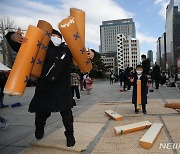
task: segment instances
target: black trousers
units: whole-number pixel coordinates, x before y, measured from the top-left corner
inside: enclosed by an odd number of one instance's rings
[[[80,95],[79,88],[78,86],[71,86],[72,95],[74,98],[74,90],[77,98],[78,99],[80,99]]]
[[[62,112],[60,112],[60,113],[62,117],[62,119],[65,129],[65,136],[69,136],[73,135],[74,130],[73,128],[73,124],[74,118],[73,120],[72,110],[70,109]],[[47,118],[49,118],[51,114],[51,112],[36,112],[35,117],[35,126],[38,127],[44,127],[46,123]]]
[[[159,87],[160,80],[159,79],[155,79],[155,84],[157,90]]]

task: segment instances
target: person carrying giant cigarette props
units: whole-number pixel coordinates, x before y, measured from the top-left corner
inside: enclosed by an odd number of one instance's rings
[[[28,111],[35,114],[35,124],[36,128],[35,133],[35,137],[40,140],[44,134],[44,127],[46,123],[47,118],[51,115],[51,112],[60,112],[65,129],[65,134],[67,141],[67,146],[70,147],[75,145],[75,142],[73,126],[73,117],[71,107],[72,109],[74,103],[71,92],[70,75],[70,68],[72,61],[72,56],[70,51],[65,43],[61,43],[61,35],[57,30],[53,30],[51,38],[45,59],[42,71],[40,78],[38,78],[34,96],[31,101]],[[18,32],[9,32],[6,37],[11,47],[16,51],[18,51],[20,44],[23,42],[24,38],[21,31],[19,29]],[[91,50],[88,50],[89,56],[90,60],[94,55]],[[53,43],[54,39],[58,44]]]
[[[135,113],[138,114],[139,112],[138,105],[142,104],[142,110],[144,114],[146,114],[146,110],[147,98],[147,92],[148,88],[150,85],[150,83],[148,83],[148,79],[146,75],[146,74],[143,73],[143,70],[141,65],[137,65],[136,68],[136,72],[133,77],[132,79],[131,77],[131,82],[133,83],[133,87],[132,100],[133,105],[134,103]],[[137,84],[140,84],[140,87],[138,87],[139,85]],[[138,102],[139,101],[141,102]]]

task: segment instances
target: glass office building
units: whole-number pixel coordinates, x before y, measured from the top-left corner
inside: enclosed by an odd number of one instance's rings
[[[132,38],[136,38],[135,25],[132,18],[127,18],[129,19],[110,20],[108,21],[103,21],[101,26],[100,24],[100,49],[101,53],[110,53],[117,52],[117,46],[116,35],[118,34],[122,34],[127,38],[129,35]]]
[[[170,2],[168,6],[167,5],[166,14],[166,44],[167,62],[169,67],[174,73],[174,67],[176,66],[177,62],[177,58],[180,57],[180,53],[179,52],[178,47],[180,47],[180,0],[170,0]]]

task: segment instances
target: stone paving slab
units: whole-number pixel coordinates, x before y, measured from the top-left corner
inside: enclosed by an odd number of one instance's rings
[[[34,131],[33,133],[23,138],[23,139],[18,141],[11,145],[14,146],[28,146],[26,147],[30,146],[31,141],[32,142],[37,142],[37,139],[35,137]],[[46,126],[45,128],[44,137],[49,136],[46,134],[50,134],[56,131],[58,128],[53,127],[49,126]]]
[[[95,148],[93,152],[93,154],[106,153],[110,153],[117,154],[121,153],[122,154],[137,154],[141,153],[146,154],[152,153],[165,154],[170,154],[173,152],[170,150],[165,150],[159,149],[159,147],[160,143],[164,142],[168,142],[168,140],[165,133],[164,128],[163,128],[154,144],[152,148],[148,150],[141,147],[140,143],[139,142],[140,138],[144,135],[147,130],[143,130],[122,135],[116,136],[114,132],[114,127],[116,126],[120,126],[136,122],[147,120],[153,123],[154,122],[160,122],[159,118],[158,118],[154,116],[150,116],[144,115],[146,116],[136,117],[125,117],[122,121],[118,122],[114,121],[111,121],[109,126],[103,135]]]
[[[80,121],[83,122],[94,122],[101,123],[105,124],[106,122],[109,118],[105,113],[105,110],[114,110],[118,103],[117,102],[111,103],[113,102],[109,103],[111,102],[103,102],[99,103],[95,105],[94,105],[86,111],[84,112],[79,116],[75,118],[75,121],[80,122]]]
[[[127,152],[131,154],[145,153],[154,153],[171,154],[173,150],[163,149],[159,149],[160,143],[167,143],[169,142],[164,128],[163,128],[154,144],[152,148],[148,150],[141,147],[139,142],[140,138],[144,135],[147,130],[143,130],[122,135],[116,136],[114,132],[114,127],[147,120],[153,123],[154,122],[161,123],[160,118],[157,116],[161,115],[166,125],[170,132],[173,132],[172,136],[174,142],[178,142],[179,138],[179,134],[177,134],[180,130],[175,127],[170,121],[172,122],[179,119],[180,117],[176,118],[178,115],[177,111],[172,109],[164,108],[164,103],[161,99],[157,100],[149,99],[148,104],[148,111],[149,115],[144,115],[143,113],[135,114],[134,111],[133,104],[128,100],[118,102],[118,101],[111,102],[109,101],[104,101],[94,105],[86,111],[79,116],[75,118],[74,126],[75,128],[76,145],[71,148],[66,148],[66,140],[64,134],[64,127],[58,130],[47,137],[40,141],[36,141],[32,143],[32,147],[24,151],[23,154],[36,153],[42,152],[47,153],[60,153],[62,152],[66,154],[73,152],[74,153],[78,152],[79,153],[87,148],[88,146],[93,140],[98,133],[102,128],[107,121],[110,120],[110,124],[109,126],[94,149],[93,153],[108,153],[119,154],[119,152],[122,154],[126,154]],[[109,109],[113,110],[116,112],[124,116],[122,121],[115,121],[107,116],[104,111]],[[165,117],[163,116],[170,114],[170,115]],[[179,124],[177,127],[180,128]]]
[[[166,108],[164,107],[165,103],[163,100],[159,99],[148,99],[147,110],[149,115],[150,114],[154,114],[152,115],[161,114],[170,114],[177,113],[176,111],[170,108]]]
[[[34,132],[34,127],[17,126],[15,126],[17,127],[10,126],[1,132],[0,133],[0,138],[3,138],[3,140],[0,140],[0,144],[3,145],[8,145],[12,144],[18,140],[19,138],[20,140],[22,136],[28,136],[28,133],[33,132]],[[7,135],[6,132],[7,131],[9,132]],[[12,131],[8,131],[10,128],[11,130]]]
[[[58,149],[47,148],[45,147],[31,147],[21,152],[20,154],[76,154],[80,152],[78,152],[66,151]]]
[[[164,122],[165,123],[171,137],[171,139],[175,142],[173,143],[178,143],[179,145],[179,149],[177,149],[177,152],[180,154],[180,113],[179,116],[163,116],[162,118]]]
[[[24,147],[17,147],[9,146],[3,149],[1,149],[0,153],[3,154],[11,154],[18,153],[19,154],[19,151],[20,153],[23,149],[24,151]]]
[[[162,100],[158,99],[154,100],[155,99],[150,99],[149,98],[148,103],[146,107],[148,115],[149,114],[154,114],[152,115],[161,114],[175,114],[178,112],[174,110],[169,108],[165,108],[164,105],[165,104]],[[138,117],[142,115],[142,113],[140,110],[139,114],[134,114],[134,104],[131,103],[131,101],[123,101],[119,102],[119,103],[115,109],[115,113],[116,112],[125,117],[125,116],[129,116],[129,117],[133,116],[134,118],[134,116]]]
[[[92,142],[95,137],[102,128],[104,125],[105,124],[95,123],[75,122],[74,122],[74,126],[76,142],[75,146],[71,148],[66,147],[66,139],[64,135],[64,128],[62,128],[56,131],[47,137],[41,140],[36,142],[32,142],[31,144],[32,146],[45,147],[58,149],[67,151],[80,152],[86,149],[88,145]]]

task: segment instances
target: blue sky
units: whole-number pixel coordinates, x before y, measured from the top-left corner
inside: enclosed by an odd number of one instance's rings
[[[51,23],[54,28],[57,29],[57,25],[62,19],[66,18],[69,14],[69,8],[73,7],[81,9],[86,12],[86,47],[93,48],[98,51],[98,47],[100,42],[100,30],[99,26],[102,22],[104,20],[121,19],[125,18],[132,17],[136,25],[136,29],[137,37],[140,42],[140,48],[141,54],[146,54],[149,49],[152,49],[155,53],[156,47],[156,42],[158,37],[162,35],[165,30],[165,9],[170,0],[0,0],[0,14],[4,14],[10,16],[15,22],[14,24],[16,28],[20,27],[23,29],[27,29],[28,25],[37,25],[38,20],[41,19],[45,20]]]

